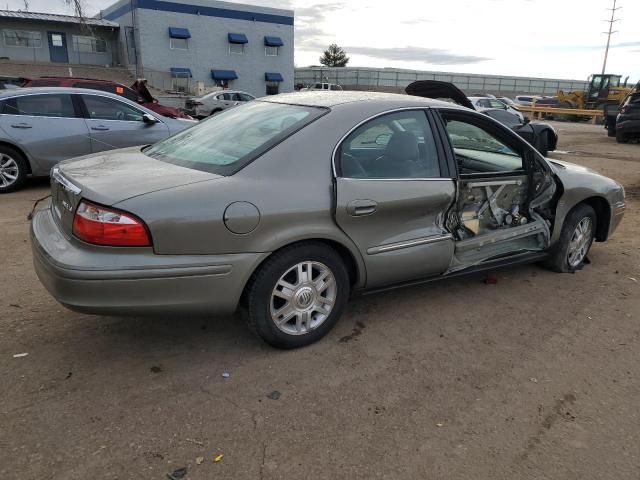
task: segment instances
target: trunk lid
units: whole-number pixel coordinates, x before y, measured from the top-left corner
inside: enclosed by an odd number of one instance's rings
[[[224,178],[218,175],[175,165],[148,157],[141,152],[141,147],[132,147],[62,162],[52,169],[51,179],[52,209],[55,218],[68,233],[72,232],[73,218],[78,205],[83,198],[108,207],[130,198],[157,191],[194,183]]]
[[[464,93],[454,85],[452,83],[432,80],[420,80],[412,83],[406,87],[405,91],[408,95],[419,96],[434,99],[445,99],[450,100],[459,105],[475,110],[474,106]]]

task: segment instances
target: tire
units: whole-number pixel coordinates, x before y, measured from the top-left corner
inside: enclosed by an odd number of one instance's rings
[[[550,269],[557,272],[573,272],[582,268],[594,239],[597,222],[597,217],[595,211],[591,206],[584,204],[580,204],[569,213],[564,222],[560,236],[557,242],[545,264]],[[578,225],[584,226],[585,222],[590,225],[588,233],[582,228],[583,239],[579,240]],[[579,255],[573,256],[571,254],[577,250],[570,248],[573,241],[577,241],[580,250]]]
[[[244,303],[246,319],[251,329],[267,343],[277,348],[286,349],[298,348],[318,341],[330,331],[344,312],[349,297],[350,285],[347,269],[341,256],[332,248],[321,243],[305,242],[284,249],[276,253],[265,262],[252,277],[245,293]],[[313,283],[307,280],[306,273],[311,270]],[[328,273],[323,281],[321,290],[315,286]],[[291,285],[292,289],[285,289],[284,284]],[[280,327],[275,323],[279,320]]]
[[[615,137],[616,135],[616,129],[615,120],[614,123],[608,122],[607,125],[607,133],[608,137]]]
[[[26,160],[21,153],[10,147],[4,145],[0,145],[0,194],[17,190],[21,188],[26,180],[28,169],[28,165]]]
[[[559,114],[555,117],[557,121],[574,121],[578,120],[576,115],[566,114]],[[571,109],[576,108],[576,106],[573,102],[567,101],[563,101],[558,104],[558,107],[564,109]]]
[[[540,154],[541,153],[545,158],[548,154],[548,136],[546,132],[545,132],[541,134],[537,140],[536,144],[536,148]]]
[[[616,140],[619,143],[628,143],[628,138],[622,131],[618,130],[617,130],[615,134]]]

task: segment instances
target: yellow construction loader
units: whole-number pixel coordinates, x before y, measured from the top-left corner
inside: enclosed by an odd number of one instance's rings
[[[602,110],[605,105],[612,104],[619,105],[622,100],[631,92],[632,87],[627,85],[628,76],[621,86],[621,75],[604,74],[594,74],[589,77],[589,83],[587,91],[571,91],[569,92],[559,91],[557,95],[559,108],[594,109]]]

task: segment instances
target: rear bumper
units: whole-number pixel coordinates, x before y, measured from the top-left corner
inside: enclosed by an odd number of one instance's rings
[[[50,208],[36,213],[31,224],[31,237],[34,267],[39,279],[52,296],[59,302],[70,309],[86,313],[112,315],[153,315],[177,313],[204,313],[227,314],[235,311],[245,285],[253,271],[267,254],[263,253],[216,255],[156,255],[149,249],[94,247],[68,237],[59,228],[52,216]]]
[[[640,134],[640,118],[636,119],[629,119],[616,122],[616,131],[622,132],[626,134]]]

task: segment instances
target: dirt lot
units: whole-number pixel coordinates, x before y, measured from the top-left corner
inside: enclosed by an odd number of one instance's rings
[[[535,265],[497,271],[498,284],[485,285],[483,274],[354,300],[336,329],[322,342],[299,351],[283,352],[266,347],[235,318],[120,319],[91,317],[66,311],[47,294],[33,273],[26,217],[34,200],[47,194],[47,182],[33,182],[26,190],[0,197],[0,240],[3,250],[0,274],[0,479],[162,479],[179,467],[188,467],[187,479],[400,479],[638,479],[640,475],[640,217],[640,145],[617,145],[601,127],[558,123],[563,153],[551,155],[588,166],[621,181],[627,190],[628,210],[621,227],[609,243],[595,245],[590,256],[592,263],[575,275],[551,273]],[[216,464],[213,456],[225,454]],[[12,358],[25,351],[28,357]]]

